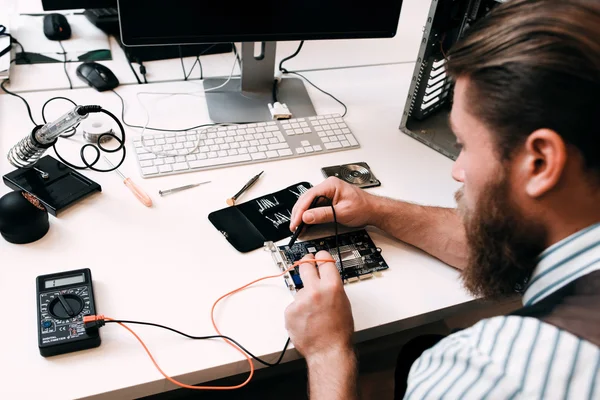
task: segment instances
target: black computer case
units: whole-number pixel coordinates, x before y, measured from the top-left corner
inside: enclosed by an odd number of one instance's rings
[[[400,126],[401,131],[450,158],[455,160],[460,152],[455,138],[448,125],[448,116],[451,109],[453,85],[445,74],[446,55],[452,45],[468,31],[469,27],[489,13],[493,7],[505,1],[499,0],[433,0],[427,19],[418,56]]]

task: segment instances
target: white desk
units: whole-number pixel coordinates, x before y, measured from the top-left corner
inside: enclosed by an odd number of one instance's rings
[[[413,65],[395,65],[307,73],[311,80],[324,85],[350,107],[346,120],[363,146],[359,150],[144,180],[139,177],[134,156],[130,155],[121,170],[135,179],[151,194],[156,205],[148,210],[133,198],[116,174],[84,173],[102,185],[103,191],[72,207],[58,218],[51,217],[51,231],[40,241],[27,245],[12,245],[0,239],[0,291],[10,304],[10,329],[2,329],[3,359],[10,362],[2,372],[0,398],[77,398],[97,395],[112,399],[137,397],[173,389],[154,368],[137,342],[121,327],[110,325],[101,330],[102,344],[99,348],[50,358],[40,357],[36,344],[35,279],[38,275],[85,267],[92,270],[98,312],[110,317],[157,322],[194,334],[213,334],[208,311],[217,297],[252,280],[277,272],[268,254],[260,250],[245,254],[237,253],[207,220],[208,213],[226,206],[225,202],[248,178],[264,168],[265,174],[243,199],[247,200],[304,180],[317,184],[323,179],[319,167],[355,161],[367,161],[383,184],[371,192],[426,204],[452,206],[457,185],[450,177],[451,161],[400,132],[398,128]],[[374,230],[372,236],[391,268],[382,277],[347,286],[356,324],[357,341],[371,339],[443,318],[473,300],[461,288],[458,272],[434,259]],[[274,359],[287,339],[282,313],[292,297],[279,278],[231,297],[218,308],[216,320],[224,333],[235,338],[259,356]],[[191,384],[245,372],[248,366],[240,354],[221,342],[195,342],[159,329],[135,327],[167,373]],[[208,120],[203,97],[173,96],[162,100],[152,114],[152,126],[186,127]],[[0,155],[4,153],[32,128],[21,100],[5,95],[0,96]],[[144,118],[134,94],[141,89],[174,92],[192,92],[198,83],[174,82],[119,88],[129,107],[125,118],[131,123],[142,123]],[[79,88],[67,94],[80,104],[98,104],[119,115],[120,103],[114,94]],[[211,184],[164,198],[158,197],[157,190],[203,180],[212,180]],[[339,111],[337,103],[309,87],[309,92],[319,114]],[[43,101],[62,92],[25,93],[37,116]],[[71,383],[56,391],[46,389],[68,374]],[[60,140],[68,159],[77,160],[76,147],[69,153],[69,140]],[[0,160],[0,173],[12,170],[4,156]],[[296,359],[299,355],[291,349],[284,360]],[[0,196],[9,191],[2,184]],[[138,133],[128,129],[129,139]]]
[[[416,60],[423,28],[431,1],[411,0],[404,0],[396,37],[388,39],[338,40],[307,41],[299,55],[285,64],[286,69],[299,71],[412,62]],[[62,64],[35,64],[33,65],[13,65],[11,69],[11,81],[8,88],[16,92],[62,89],[68,89],[68,82],[64,74]],[[179,59],[171,59],[144,63],[147,70],[147,79],[151,82],[176,81],[184,79]],[[122,84],[133,84],[137,82],[129,66],[122,50],[114,38],[110,38],[113,61],[100,61],[112,70]],[[201,58],[205,77],[228,76],[233,60],[233,53],[228,54],[208,55]],[[43,12],[40,0],[22,0],[8,9],[18,13],[36,13]],[[276,63],[295,51],[299,42],[278,42]],[[75,88],[87,86],[76,76],[75,70],[80,63],[68,63],[67,69]],[[12,28],[15,37],[19,37],[18,19],[13,13]],[[195,59],[190,57],[184,59],[188,71]],[[197,66],[192,75],[192,79],[199,79],[199,71]],[[0,6],[11,3],[11,0],[0,0]],[[138,64],[133,64],[136,71],[140,77]],[[236,66],[236,74],[240,73]]]

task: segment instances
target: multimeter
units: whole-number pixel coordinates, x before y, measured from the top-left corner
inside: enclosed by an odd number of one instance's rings
[[[37,292],[38,344],[41,356],[46,357],[97,347],[101,342],[98,330],[86,332],[84,327],[83,316],[96,314],[90,268],[76,270],[39,276],[36,279]]]

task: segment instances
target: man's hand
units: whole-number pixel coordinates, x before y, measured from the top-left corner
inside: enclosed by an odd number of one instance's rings
[[[374,212],[372,204],[374,200],[374,196],[353,185],[347,183],[335,177],[330,177],[322,183],[310,189],[300,197],[293,208],[290,223],[290,228],[293,232],[303,220],[307,224],[317,224],[333,222],[333,213],[330,206],[320,207],[308,210],[314,198],[318,196],[323,196],[331,200],[335,208],[338,223],[348,226],[357,227],[371,224],[371,220]]]
[[[295,347],[306,359],[308,365],[311,399],[356,399],[356,362],[352,346],[352,336],[354,328],[350,303],[345,293],[340,275],[333,261],[319,263],[318,271],[313,262],[302,263],[299,268],[304,287],[296,293],[295,301],[287,307],[285,314],[286,328]],[[324,250],[316,254],[316,260],[331,259],[331,255]],[[311,254],[302,259],[315,259]]]

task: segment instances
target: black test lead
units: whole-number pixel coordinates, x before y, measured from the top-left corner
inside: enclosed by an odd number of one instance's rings
[[[292,247],[298,238],[299,235],[303,229],[305,225],[304,221],[302,220],[299,225],[294,232],[288,245],[288,247]],[[314,198],[309,207],[309,209],[315,208],[318,202],[321,198],[326,198],[323,196],[318,196]]]

